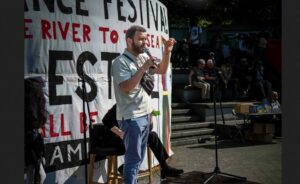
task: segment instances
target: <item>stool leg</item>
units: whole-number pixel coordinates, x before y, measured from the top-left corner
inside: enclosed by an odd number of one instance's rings
[[[109,184],[113,183],[111,181],[113,180],[111,180],[112,166],[112,162],[113,158],[110,156],[108,156],[107,159],[107,183]]]
[[[151,148],[150,150],[149,146],[147,146],[147,151],[148,159],[148,163],[149,177],[149,183],[151,184],[152,182],[152,157]]]
[[[94,166],[95,156],[97,155],[93,154],[90,154],[90,158],[89,171],[89,179],[88,183],[91,184],[93,184],[93,178]]]
[[[113,166],[114,180],[114,184],[118,184],[118,173],[117,168],[118,162],[117,158],[118,159],[116,155],[113,156],[114,160],[112,161],[114,161]]]

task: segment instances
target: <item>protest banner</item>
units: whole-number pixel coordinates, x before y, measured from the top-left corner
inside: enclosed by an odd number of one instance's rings
[[[158,58],[162,58],[163,47],[161,36],[168,39],[169,35],[167,9],[159,0],[76,0],[72,1],[54,0],[46,0],[42,1],[34,0],[25,0],[24,7],[24,69],[25,77],[41,76],[45,81],[46,85],[43,90],[46,98],[46,105],[49,116],[44,131],[45,153],[45,166],[47,173],[46,183],[83,183],[84,173],[82,168],[84,155],[83,136],[84,132],[82,106],[83,92],[79,76],[85,76],[87,85],[87,100],[89,104],[90,112],[89,116],[95,124],[100,122],[107,111],[115,102],[111,72],[110,72],[112,61],[123,52],[126,46],[125,37],[126,30],[132,25],[141,25],[147,29],[147,46],[152,54]],[[171,93],[171,73],[170,68],[165,76],[155,75],[155,88],[152,97],[153,109],[160,111],[160,115],[154,118],[154,127],[170,154],[172,154],[170,145]],[[105,171],[100,169],[99,181],[106,180]],[[147,167],[144,160],[141,169]],[[87,137],[89,137],[88,126],[87,128]],[[105,164],[101,162],[101,167]]]

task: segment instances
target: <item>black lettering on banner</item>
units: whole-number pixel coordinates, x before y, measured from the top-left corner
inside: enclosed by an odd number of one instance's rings
[[[142,24],[143,26],[143,15],[142,6],[142,2],[141,1],[143,0],[139,0],[140,10],[141,26]]]
[[[86,0],[76,0],[76,13],[77,15],[81,15],[88,16],[89,15],[88,10],[85,10],[81,9],[81,2],[84,2]]]
[[[54,0],[44,0],[45,3],[49,11],[50,12],[54,12]],[[38,11],[41,9],[36,10]]]
[[[134,10],[134,14],[133,17],[130,17],[129,15],[128,20],[133,23],[134,22],[136,21],[137,17],[137,13],[136,8],[132,0],[128,0],[128,1],[130,5],[133,9]]]
[[[63,51],[49,50],[49,75],[48,73],[49,79],[48,85],[49,91],[49,104],[52,105],[72,104],[72,97],[69,95],[64,95],[58,96],[57,93],[56,89],[56,85],[63,84],[63,77],[61,76],[56,75],[56,71],[57,61],[73,60],[73,56],[72,51]]]
[[[67,2],[63,0],[32,0],[33,4],[32,4],[34,12],[35,11],[40,11],[40,3],[43,2],[46,6],[49,12],[53,13],[54,11],[55,6],[55,2],[57,2],[57,5],[60,11],[65,14],[72,14],[73,12],[73,8],[71,7],[65,6],[64,2]],[[79,15],[88,16],[89,13],[88,10],[85,10],[81,8],[81,3],[85,1],[86,0],[76,0],[76,15]],[[27,11],[29,10],[28,5],[25,0],[24,8],[26,12]],[[112,0],[108,0],[110,1]]]
[[[77,61],[77,74],[79,75],[81,79],[84,77],[85,82],[89,84],[91,89],[90,92],[86,92],[86,101],[89,102],[93,101],[97,95],[97,87],[93,79],[86,75],[83,69],[84,63],[88,60],[93,66],[97,61],[97,59],[94,54],[88,51],[84,51],[86,52],[81,53]],[[84,99],[83,94],[83,90],[79,87],[78,87],[75,92],[81,99]]]
[[[54,171],[72,167],[79,166],[84,164],[84,141],[83,139],[79,139],[77,140],[65,141],[52,143],[48,143],[44,145],[45,149],[45,171],[48,172],[52,172]],[[89,138],[87,138],[87,141],[89,141]]]
[[[70,7],[65,6],[62,1],[63,0],[57,0],[57,4],[59,8],[61,11],[62,12],[66,14],[72,14],[72,8]]]
[[[156,13],[154,13],[152,2],[151,0],[150,3],[152,12],[155,25],[156,30],[158,30],[158,4],[156,1],[156,6],[155,10],[156,8]]]
[[[24,11],[27,12],[28,10],[28,6],[25,0],[24,3]]]
[[[43,0],[45,4],[49,11],[50,12],[54,12],[54,0]],[[40,11],[40,1],[42,0],[32,0],[33,4],[33,10],[36,11]],[[27,1],[23,1],[25,2],[25,11],[28,11],[28,6],[26,2]]]
[[[108,77],[108,99],[112,99],[112,89],[111,70],[112,60],[119,56],[121,54],[117,53],[112,53],[106,52],[102,52],[101,55],[101,60],[104,61],[108,61],[108,73],[107,71]]]
[[[109,19],[108,9],[107,4],[107,3],[111,3],[111,0],[104,0],[103,3],[104,3],[104,7],[105,19]]]
[[[36,11],[40,11],[40,9],[39,0],[33,0],[33,9]]]
[[[147,14],[147,27],[150,28],[150,23],[149,10],[149,0],[146,0],[146,6],[147,12],[146,10]]]
[[[160,7],[161,17],[161,31],[164,31],[167,35],[168,33],[167,22],[165,13],[165,9],[162,7]]]
[[[126,20],[125,16],[123,16],[121,15],[122,11],[121,13],[121,7],[123,7],[123,3],[122,0],[117,0],[117,6],[118,16],[118,20],[126,22]]]

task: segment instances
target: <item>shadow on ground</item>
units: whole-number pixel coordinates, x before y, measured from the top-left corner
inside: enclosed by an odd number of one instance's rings
[[[262,145],[276,144],[276,142],[269,143],[253,142],[254,141],[250,142],[233,141],[218,141],[218,149],[234,148],[237,147],[246,147]],[[208,144],[202,145],[187,146],[187,148],[202,148],[211,149],[215,149],[215,145],[213,141],[211,144],[207,145]]]
[[[211,174],[202,172],[200,171],[191,171],[193,172],[188,172],[183,174],[179,177],[173,178],[167,178],[166,180],[162,181],[161,180],[161,184],[197,184],[195,183],[199,184],[203,183],[205,180],[211,176]],[[243,181],[235,178],[227,177],[219,175],[217,175],[213,177],[208,183],[221,184],[260,184],[260,183],[249,181]]]

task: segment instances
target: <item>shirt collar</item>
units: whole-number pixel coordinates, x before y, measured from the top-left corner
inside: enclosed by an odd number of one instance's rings
[[[133,61],[137,61],[139,59],[132,54],[126,49],[124,51],[124,55],[125,54],[130,57]]]

